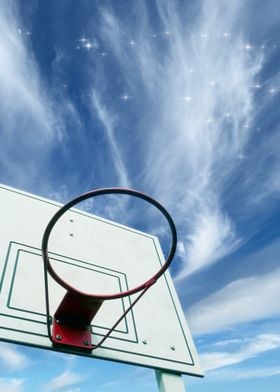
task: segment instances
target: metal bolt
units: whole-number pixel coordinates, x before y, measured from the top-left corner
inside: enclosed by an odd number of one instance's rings
[[[57,333],[56,338],[57,340],[61,340],[62,338],[62,336],[58,334]]]
[[[74,222],[74,220],[72,219],[70,219],[70,222]]]
[[[170,346],[170,349],[173,351],[175,351],[175,346]]]
[[[89,346],[90,342],[89,344],[89,341],[84,341],[84,345],[87,346]]]
[[[72,233],[68,234],[73,237],[75,235]]]
[[[142,342],[145,346],[147,343],[147,341],[146,340],[142,340]]]

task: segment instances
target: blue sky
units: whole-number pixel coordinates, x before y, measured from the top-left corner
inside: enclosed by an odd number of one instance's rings
[[[176,221],[179,237],[177,256],[172,271],[173,278],[207,375],[204,380],[183,376],[189,391],[278,391],[280,383],[280,309],[277,297],[280,291],[279,241],[279,125],[280,79],[279,64],[280,42],[280,1],[274,0],[143,1],[53,0],[0,1],[0,182],[30,192],[62,202],[90,189],[111,186],[133,187],[155,197],[165,205]],[[1,343],[0,360],[0,389],[6,392],[43,391],[88,392],[94,384],[97,391],[157,391],[153,370],[69,356]]]

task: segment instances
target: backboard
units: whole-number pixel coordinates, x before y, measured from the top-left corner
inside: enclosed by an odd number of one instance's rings
[[[0,339],[27,345],[104,359],[199,376],[203,374],[198,362],[197,354],[168,270],[149,290],[126,316],[100,348],[92,352],[73,351],[69,348],[53,346],[47,335],[43,265],[40,247],[44,230],[50,219],[60,207],[58,203],[0,185],[0,208],[1,212],[0,233]],[[163,265],[164,260],[158,239],[154,236],[101,218],[83,211],[75,209],[65,215],[53,234],[49,254],[52,265],[69,283],[85,291],[110,293],[125,290],[146,280],[147,272],[151,275]],[[98,343],[133,300],[133,296],[105,301],[93,321],[91,328],[93,342]],[[50,277],[49,283],[51,315],[55,312],[66,291]]]

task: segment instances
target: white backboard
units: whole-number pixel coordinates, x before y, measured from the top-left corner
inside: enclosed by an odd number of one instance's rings
[[[54,347],[47,336],[43,265],[40,246],[45,227],[60,205],[54,202],[4,186],[0,186],[0,207],[1,211],[0,234],[0,339],[48,349],[71,352],[71,349]],[[99,293],[112,293],[126,290],[144,281],[160,268],[164,260],[157,237],[152,236],[78,210],[71,210],[61,221],[52,234],[49,250],[51,262],[56,271],[69,283],[84,291]],[[140,300],[101,347],[91,352],[78,354],[154,368],[163,369],[199,376],[203,374],[199,365],[196,351],[169,273],[167,271],[157,282]],[[138,294],[121,299],[105,301],[92,323],[92,340],[96,345]],[[51,315],[55,312],[66,291],[49,276]]]

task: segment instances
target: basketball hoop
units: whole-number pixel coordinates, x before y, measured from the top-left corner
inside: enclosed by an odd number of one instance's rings
[[[74,199],[63,206],[56,212],[49,222],[44,232],[42,242],[42,253],[44,264],[44,270],[48,335],[53,344],[71,346],[71,347],[86,350],[92,350],[98,348],[108,338],[111,333],[138,301],[146,292],[164,273],[170,265],[174,257],[177,243],[177,237],[176,228],[173,219],[164,207],[157,201],[143,193],[131,189],[121,188],[105,188],[91,191],[83,194]],[[145,201],[153,205],[156,209],[160,211],[167,221],[170,229],[171,239],[171,245],[167,256],[163,265],[156,273],[143,283],[131,289],[119,293],[103,294],[90,294],[79,290],[71,285],[59,276],[52,266],[49,256],[48,246],[50,235],[57,221],[71,208],[77,204],[90,198],[111,194],[118,194],[132,196]],[[91,330],[90,326],[91,322],[101,306],[104,300],[118,299],[141,292],[137,297],[114,324],[97,345],[91,344]],[[67,291],[62,301],[54,314],[53,330],[51,332],[50,321],[52,318],[50,314],[49,296],[48,277],[48,273],[60,285]]]

